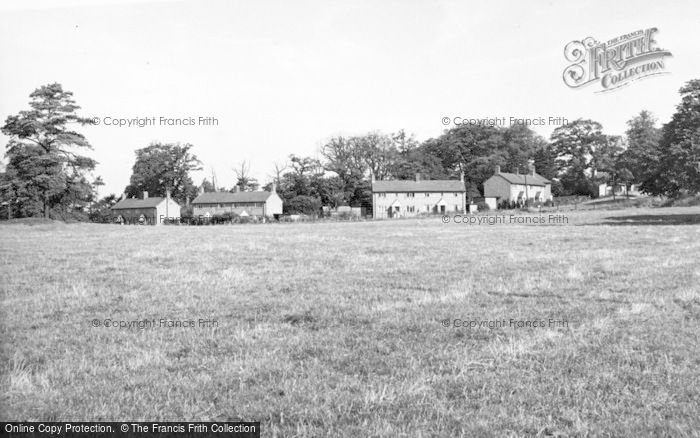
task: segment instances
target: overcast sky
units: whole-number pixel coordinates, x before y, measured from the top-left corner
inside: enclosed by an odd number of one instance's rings
[[[205,170],[194,176],[197,184],[214,169],[221,186],[234,184],[233,166],[244,159],[251,163],[253,175],[265,183],[272,171],[272,161],[283,161],[289,154],[316,155],[320,144],[333,135],[404,129],[422,140],[442,134],[442,117],[584,117],[600,121],[608,134],[623,134],[626,121],[643,109],[650,109],[662,123],[669,119],[679,101],[678,89],[689,79],[700,78],[700,1],[528,1],[244,1],[21,1],[0,2],[0,120],[28,108],[29,94],[39,86],[57,81],[73,93],[83,116],[123,118],[150,117],[180,118],[217,117],[219,126],[138,127],[90,126],[81,129],[95,149],[92,155],[100,162],[96,172],[107,182],[100,194],[121,193],[129,180],[136,150],[154,141],[191,143]],[[564,57],[565,44],[591,36],[602,41],[648,27],[657,27],[656,44],[674,54],[664,61],[669,74],[650,77],[610,93],[595,93],[600,87],[568,88],[562,80],[562,71],[570,64]],[[535,129],[547,138],[556,126],[542,126]],[[9,138],[0,135],[3,146]]]

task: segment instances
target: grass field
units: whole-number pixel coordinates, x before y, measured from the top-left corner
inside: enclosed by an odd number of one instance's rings
[[[261,420],[264,436],[568,436],[700,436],[700,207],[567,213],[568,225],[471,225],[444,223],[439,219],[372,222],[191,227],[147,227],[80,224],[0,225],[0,337],[0,416],[2,420],[181,421]],[[219,327],[159,327],[160,320],[216,320]],[[154,328],[104,327],[104,319],[116,321],[156,320]],[[505,321],[504,327],[455,327],[455,321]],[[544,321],[545,327],[510,327],[512,321]]]

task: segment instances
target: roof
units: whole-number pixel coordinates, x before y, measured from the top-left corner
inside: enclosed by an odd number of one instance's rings
[[[167,198],[160,197],[150,197],[145,199],[129,198],[123,199],[116,203],[111,209],[126,209],[149,208],[155,208],[162,202]]]
[[[501,172],[492,176],[492,177],[499,176],[503,177],[507,181],[512,184],[516,184],[525,185],[527,181],[527,185],[542,186],[551,183],[550,181],[540,175],[536,173],[534,175],[530,174],[525,175],[523,174],[517,174]]]
[[[459,180],[422,180],[418,181],[412,180],[393,180],[389,181],[376,181],[372,183],[372,191],[375,192],[464,192],[466,191],[464,182]]]
[[[252,202],[264,202],[271,196],[271,192],[265,191],[256,191],[252,192],[239,192],[235,193],[231,192],[205,192],[196,197],[192,202],[192,204],[221,203]]]

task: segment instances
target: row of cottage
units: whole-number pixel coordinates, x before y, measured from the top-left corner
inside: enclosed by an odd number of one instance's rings
[[[408,217],[428,213],[466,212],[466,188],[463,176],[458,180],[422,180],[417,173],[415,180],[376,180],[372,177],[372,202],[373,218],[385,218]],[[244,217],[270,218],[282,213],[283,202],[277,193],[273,183],[271,191],[237,192],[202,192],[192,201],[193,217],[206,218],[228,213]],[[496,209],[498,204],[504,201],[520,203],[528,200],[544,202],[552,199],[550,181],[536,173],[533,166],[527,174],[500,172],[500,166],[496,166],[495,173],[484,182],[484,201],[492,209]],[[149,197],[145,191],[142,199],[124,197],[111,208],[121,223],[139,223],[158,224],[165,223],[167,219],[180,217],[180,207],[167,193],[165,197]]]

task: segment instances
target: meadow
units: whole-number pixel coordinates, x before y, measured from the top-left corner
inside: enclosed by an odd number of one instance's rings
[[[567,212],[568,224],[457,224],[436,218],[416,220],[185,227],[157,227],[51,223],[0,225],[0,418],[5,421],[262,421],[263,436],[415,437],[472,436],[700,436],[700,207]]]

